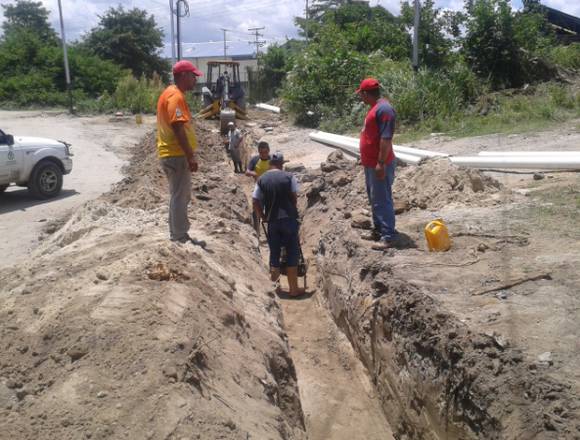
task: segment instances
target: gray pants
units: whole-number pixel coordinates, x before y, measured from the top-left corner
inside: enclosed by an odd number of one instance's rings
[[[161,165],[168,179],[170,194],[169,217],[170,240],[179,240],[186,237],[190,227],[190,223],[188,217],[188,207],[191,197],[191,173],[187,161],[185,157],[170,157],[161,159]]]

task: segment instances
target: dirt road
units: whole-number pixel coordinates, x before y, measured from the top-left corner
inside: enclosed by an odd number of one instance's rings
[[[109,190],[111,185],[122,178],[121,169],[123,165],[127,147],[139,141],[145,133],[153,127],[153,119],[149,116],[140,127],[136,124],[133,118],[116,118],[107,116],[91,117],[72,117],[66,114],[53,112],[23,111],[16,112],[0,111],[0,128],[9,133],[16,135],[42,137],[64,140],[71,143],[74,155],[72,173],[64,177],[63,190],[60,196],[55,199],[44,201],[38,201],[29,195],[27,189],[13,186],[0,196],[0,234],[2,238],[0,257],[0,267],[11,265],[25,258],[33,248],[38,245],[38,237],[47,221],[56,218]]]

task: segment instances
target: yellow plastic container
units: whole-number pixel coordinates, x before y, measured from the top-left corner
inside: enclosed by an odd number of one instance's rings
[[[442,219],[437,219],[427,224],[424,231],[429,250],[432,251],[447,251],[451,246],[451,241],[449,237],[448,230],[445,224]]]
[[[142,114],[141,115],[140,113],[135,115],[135,120],[137,125],[141,125],[143,123],[143,119]]]

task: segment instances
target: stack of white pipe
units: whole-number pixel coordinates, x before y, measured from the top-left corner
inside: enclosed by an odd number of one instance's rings
[[[482,169],[517,169],[540,170],[580,170],[580,151],[569,151],[549,152],[545,151],[533,152],[480,152],[478,156],[457,156],[451,157],[447,154],[425,150],[393,145],[397,158],[409,164],[418,164],[423,158],[448,157],[451,162],[458,166]],[[309,134],[312,140],[325,144],[337,147],[350,154],[360,158],[358,139],[319,131]]]
[[[263,103],[259,103],[255,106],[258,108],[264,110],[270,111],[279,114],[281,111],[280,107],[275,106]]]
[[[311,133],[309,136],[313,140],[328,145],[334,146],[339,148],[346,152],[360,158],[359,144],[359,140],[355,138],[319,131]],[[413,148],[394,145],[393,148],[397,158],[408,164],[418,164],[423,158],[443,157],[447,157],[447,154]]]
[[[460,156],[451,158],[452,162],[459,166],[469,167],[483,169],[517,169],[540,170],[580,170],[580,151],[556,151],[552,152],[546,151],[540,151],[530,152],[522,151],[514,152],[502,151],[500,152],[488,151],[478,153],[478,156]]]

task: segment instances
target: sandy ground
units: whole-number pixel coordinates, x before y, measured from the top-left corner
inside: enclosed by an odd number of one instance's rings
[[[291,353],[296,369],[307,433],[310,440],[350,440],[354,439],[377,440],[388,440],[394,438],[388,422],[381,408],[369,376],[344,334],[335,325],[316,285],[316,266],[311,265],[308,277],[308,296],[299,300],[285,300],[281,302]],[[291,168],[304,167],[309,170],[318,169],[333,149],[310,141],[308,134],[313,130],[290,126],[282,117],[262,112],[252,112],[253,120],[246,126],[252,135],[252,141],[263,140],[269,142],[272,152],[281,151]],[[252,186],[245,178],[241,178],[241,183],[249,194]],[[267,246],[262,242],[262,254],[266,266],[268,254]],[[265,131],[270,126],[273,130]]]
[[[80,133],[86,139],[73,173],[64,185],[81,193],[37,205],[13,188],[2,197],[15,207],[1,212],[1,228],[6,218],[21,235],[3,233],[10,261],[23,261],[0,270],[0,429],[16,439],[192,438],[332,440],[410,438],[575,438],[574,418],[578,408],[569,402],[578,394],[578,283],[578,176],[563,175],[534,182],[531,176],[512,176],[500,182],[475,172],[460,172],[441,162],[399,169],[396,188],[400,229],[408,239],[407,246],[381,254],[359,235],[370,222],[360,172],[351,161],[326,158],[331,150],[308,141],[308,131],[289,127],[279,116],[254,112],[247,127],[248,157],[258,139],[266,140],[292,162],[308,167],[300,172],[304,251],[310,262],[309,295],[300,301],[274,297],[264,260],[268,252],[251,230],[248,194],[251,182],[226,167],[223,146],[212,122],[200,124],[202,156],[200,173],[194,174],[191,234],[208,242],[207,252],[190,244],[184,247],[166,242],[167,191],[165,180],[154,156],[151,136],[132,150],[126,178],[108,193],[139,130],[132,121],[47,116],[47,137],[52,124],[71,134],[70,140],[78,157]],[[443,216],[449,225],[454,245],[449,253],[434,255],[425,251],[421,227],[435,216]],[[553,131],[536,136],[538,145],[563,136],[551,149],[566,149],[563,143],[577,135]],[[441,151],[462,151],[459,144],[441,142]],[[55,218],[72,209],[65,223],[41,220]],[[117,170],[102,183],[102,167]],[[15,120],[45,120],[27,113]],[[35,240],[42,228],[46,237],[37,247]],[[480,139],[460,141],[474,149]],[[517,279],[525,279],[515,287],[502,287]],[[524,149],[528,138],[511,147]],[[548,271],[551,278],[533,276]],[[82,181],[93,182],[81,191]]]
[[[72,173],[64,177],[62,194],[53,200],[39,201],[29,195],[27,189],[13,186],[0,196],[0,236],[12,238],[1,242],[0,267],[13,264],[25,258],[33,248],[37,246],[39,234],[45,222],[57,218],[108,191],[113,183],[119,181],[122,177],[121,169],[127,156],[126,149],[140,140],[146,132],[153,128],[153,118],[146,117],[143,125],[138,126],[133,118],[115,118],[107,116],[91,117],[72,117],[68,115],[51,112],[28,111],[24,112],[0,111],[0,126],[6,132],[16,135],[42,137],[64,140],[71,143],[74,155]]]

